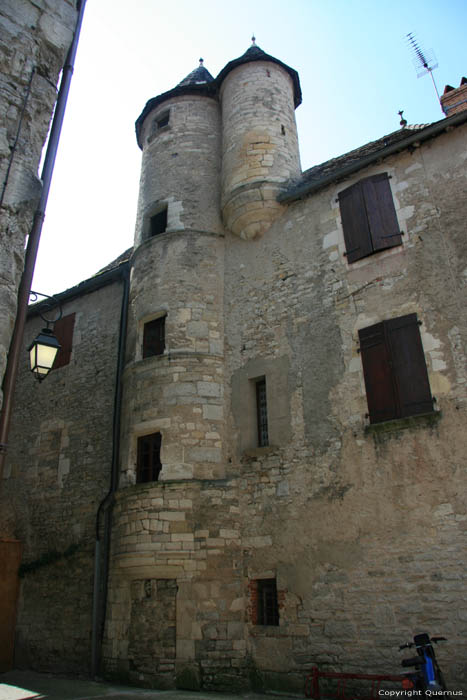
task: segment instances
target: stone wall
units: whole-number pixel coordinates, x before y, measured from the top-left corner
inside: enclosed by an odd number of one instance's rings
[[[112,452],[112,425],[122,284],[117,282],[64,303],[63,314],[76,313],[70,363],[51,372],[45,381],[39,384],[28,370],[28,354],[24,352],[15,399],[16,408],[11,427],[11,448],[7,457],[2,485],[1,532],[23,542],[23,566],[16,638],[16,665],[44,671],[84,673],[90,668],[90,653],[95,528],[97,508],[109,489]],[[26,325],[25,347],[45,324],[38,316],[31,318]]]
[[[66,53],[71,43],[76,20],[75,2],[71,0],[4,0],[0,9],[0,86],[2,97],[0,112],[0,179],[3,184],[10,169],[2,199],[0,226],[2,233],[0,241],[0,305],[3,311],[0,323],[0,378],[4,374],[7,354],[16,313],[17,292],[23,267],[24,247],[40,192],[38,173],[39,162],[56,98],[56,86]],[[12,154],[16,139],[16,151]]]

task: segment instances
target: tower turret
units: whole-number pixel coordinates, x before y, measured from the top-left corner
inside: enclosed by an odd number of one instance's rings
[[[275,200],[282,184],[301,173],[297,132],[294,111],[301,101],[299,77],[296,71],[257,47],[253,36],[253,45],[240,57],[228,63],[216,79],[220,87],[223,138],[222,157],[222,213],[226,227],[243,238],[248,239],[263,234],[282,210],[282,206]]]

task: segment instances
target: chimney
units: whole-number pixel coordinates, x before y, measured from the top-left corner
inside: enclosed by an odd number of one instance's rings
[[[450,85],[446,85],[442,96],[440,100],[442,109],[447,118],[455,113],[467,110],[467,79],[463,76],[459,88],[454,88]]]

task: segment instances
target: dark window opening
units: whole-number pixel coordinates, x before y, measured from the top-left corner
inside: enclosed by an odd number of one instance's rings
[[[149,357],[163,354],[165,349],[165,315],[149,322],[144,325],[143,336],[143,349],[142,353],[143,359]]]
[[[257,624],[275,626],[279,625],[279,615],[276,579],[257,579]]]
[[[168,125],[169,123],[170,112],[166,112],[156,119],[157,128],[159,129]]]
[[[53,369],[57,369],[66,365],[69,364],[71,356],[74,326],[75,320],[75,313],[73,313],[63,317],[54,324],[53,332],[62,347],[58,352],[54,362]]]
[[[360,347],[364,376],[370,423],[376,423],[434,411],[423,347],[416,313],[405,316],[381,322],[359,331]]]
[[[167,227],[167,214],[168,210],[166,206],[164,209],[150,217],[150,237],[157,235],[166,231]]]
[[[155,433],[138,438],[137,449],[137,468],[136,479],[137,483],[141,483],[157,481],[162,467],[160,458],[161,442],[161,433]]]
[[[257,418],[258,440],[258,447],[269,446],[268,427],[267,402],[266,389],[266,381],[264,377],[256,381],[256,398]]]
[[[384,249],[400,245],[402,241],[387,173],[381,173],[361,180],[338,194],[346,251],[347,261],[351,263]]]

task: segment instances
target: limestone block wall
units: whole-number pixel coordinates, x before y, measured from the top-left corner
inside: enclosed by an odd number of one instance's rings
[[[167,231],[188,229],[219,233],[223,231],[220,217],[220,172],[221,130],[219,105],[216,99],[194,95],[171,97],[151,111],[145,119],[141,134],[143,152],[138,210],[135,235],[136,246],[149,237],[149,218],[164,205],[168,205]],[[163,115],[169,121],[164,127],[157,127]]]
[[[114,565],[111,572],[105,643],[103,647],[104,668],[107,675],[125,678],[149,687],[177,687],[191,689],[216,687],[232,690],[245,688],[248,664],[244,634],[244,576],[240,543],[242,516],[239,509],[236,485],[224,481],[192,480],[183,482],[160,482],[138,485],[119,491],[115,512],[112,557]],[[175,618],[164,622],[165,637],[174,641],[164,658],[155,651],[159,642],[154,633],[154,619],[151,614],[155,586],[159,590],[162,582],[171,586],[175,599]],[[152,660],[148,661],[133,652],[135,637],[148,650]]]
[[[38,169],[43,144],[45,140],[56,97],[56,86],[66,53],[71,42],[76,20],[75,2],[71,0],[39,0],[41,2],[5,0],[0,7],[0,88],[2,95],[0,110],[0,178],[3,187],[9,169],[6,187],[3,192],[0,213],[1,238],[0,243],[0,305],[3,310],[0,326],[0,378],[4,374],[7,354],[15,318],[17,290],[23,266],[24,244],[32,223],[33,212],[40,192]],[[16,141],[16,149],[13,156],[13,148]]]
[[[122,284],[116,282],[94,292],[66,302],[63,308],[64,315],[75,313],[75,320],[70,363],[52,372],[40,385],[28,369],[28,352],[24,351],[15,399],[16,410],[12,419],[10,445],[1,486],[0,530],[7,536],[17,538],[23,545],[22,565],[26,566],[21,584],[16,632],[15,665],[44,671],[86,673],[90,666],[91,625],[94,560],[95,521],[98,505],[109,489],[112,452],[112,424]],[[45,324],[39,317],[33,317],[26,323],[25,348]]]
[[[222,115],[222,208],[224,222],[227,228],[241,237],[249,239],[262,234],[282,211],[283,207],[275,201],[280,185],[301,173],[294,109],[292,81],[286,70],[275,64],[265,61],[255,61],[238,66],[227,75],[220,88]]]
[[[301,687],[304,675],[312,666],[397,673],[400,668],[399,644],[421,629],[448,637],[449,643],[437,651],[449,685],[461,690],[467,687],[464,663],[466,629],[463,611],[465,526],[467,519],[464,429],[466,406],[465,357],[465,309],[462,303],[466,250],[464,224],[465,158],[465,130],[464,126],[437,138],[413,152],[399,154],[303,201],[293,203],[260,240],[245,242],[232,235],[226,239],[226,337],[230,339],[226,370],[226,402],[229,406],[226,455],[239,479],[239,507],[242,514],[242,551],[248,550],[248,578],[275,577],[282,607],[278,627],[260,628],[245,614],[247,651],[259,682],[269,687]],[[369,427],[361,361],[358,351],[358,330],[375,322],[417,312],[431,388],[437,399],[433,415]],[[337,193],[353,182],[377,172],[389,172],[397,216],[403,233],[403,245],[350,264],[346,262]],[[269,447],[252,449],[244,439],[245,422],[256,423],[255,408],[242,400],[252,380],[265,375],[270,421]],[[273,399],[281,382],[286,397],[278,416]]]
[[[223,239],[215,235],[189,231],[182,233],[167,233],[156,236],[137,249],[133,262],[126,368],[124,378],[124,408],[122,420],[122,484],[134,483],[136,478],[136,449],[138,437],[155,432],[162,434],[162,470],[159,479],[216,478],[224,474],[223,435],[224,348],[223,309]],[[165,354],[142,359],[142,342],[145,322],[165,314]]]

